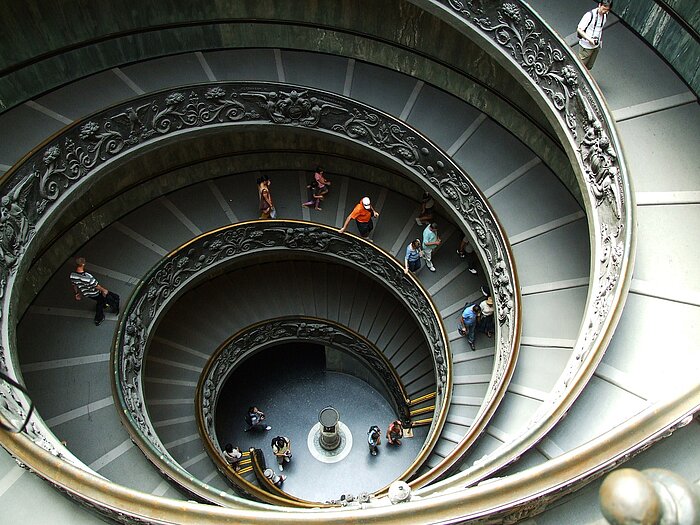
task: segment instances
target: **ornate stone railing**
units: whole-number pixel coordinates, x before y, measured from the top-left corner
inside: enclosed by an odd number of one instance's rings
[[[461,486],[478,482],[517,459],[546,434],[566,412],[582,390],[601,359],[621,314],[629,285],[634,258],[635,231],[633,194],[614,122],[595,83],[573,55],[567,45],[523,2],[504,2],[484,0],[411,0],[415,4],[447,21],[478,42],[516,77],[538,95],[536,99],[552,122],[577,174],[588,218],[592,256],[588,296],[581,329],[568,364],[553,390],[531,420],[523,433],[481,459],[471,468],[445,482],[433,485],[427,492],[437,492],[449,485]]]
[[[15,285],[28,270],[33,254],[40,250],[56,217],[71,199],[78,199],[87,188],[99,182],[104,168],[117,162],[124,156],[157,146],[160,141],[208,130],[229,129],[239,125],[282,126],[325,133],[370,149],[396,163],[399,169],[434,195],[455,221],[474,241],[491,282],[498,320],[495,339],[494,371],[487,393],[471,428],[460,447],[435,470],[435,474],[453,464],[484,428],[504,393],[513,372],[519,344],[519,319],[520,299],[512,258],[504,233],[482,194],[456,164],[430,141],[402,122],[373,108],[337,95],[318,90],[265,82],[201,84],[147,95],[98,113],[67,128],[25,158],[4,176],[1,190],[3,229],[0,239],[0,317],[2,341],[0,363],[11,377],[22,380],[14,361],[14,319],[12,305],[19,301]],[[27,428],[35,433],[35,441],[54,448],[59,453],[70,454],[35,415]],[[15,400],[5,396],[10,412],[21,410]]]
[[[215,429],[215,416],[220,392],[229,377],[244,359],[268,347],[290,342],[303,342],[319,344],[348,353],[361,361],[370,370],[378,376],[390,397],[395,412],[402,420],[409,421],[409,401],[405,389],[397,372],[383,353],[372,343],[353,330],[337,323],[322,319],[303,316],[296,316],[266,320],[247,327],[226,340],[210,357],[201,373],[196,392],[195,405],[199,426],[204,438],[214,444],[214,450],[222,450]]]
[[[228,268],[246,257],[287,254],[302,254],[350,266],[369,275],[392,292],[412,315],[426,342],[433,363],[437,393],[436,403],[438,416],[434,419],[424,443],[415,460],[400,478],[406,479],[418,469],[436,443],[445,421],[451,392],[451,359],[447,349],[447,336],[438,313],[419,281],[410,275],[406,275],[398,261],[369,242],[345,235],[330,227],[295,221],[278,220],[239,223],[201,235],[168,255],[155,266],[134,291],[125,309],[112,358],[113,381],[122,418],[133,439],[151,461],[169,477],[180,484],[188,476],[186,471],[175,462],[160,440],[147,414],[143,385],[143,373],[149,339],[161,316],[175,299],[196,283]],[[262,325],[268,332],[251,329],[243,341],[247,343],[256,336],[262,344],[269,343],[270,335],[279,335],[283,340],[286,327],[273,322]],[[208,498],[209,490],[202,490],[202,483],[185,483],[186,489],[204,499]],[[227,358],[236,359],[239,351],[249,350],[235,339],[228,346]],[[205,395],[214,391],[213,376],[208,375],[204,385]],[[225,375],[225,362],[219,361],[221,367],[206,371]],[[341,329],[327,336],[348,336]],[[297,325],[292,337],[296,337],[301,328]],[[311,335],[312,339],[324,340],[322,336]],[[372,359],[374,353],[367,351],[366,357]],[[345,345],[353,348],[352,341]]]
[[[395,411],[402,420],[409,421],[409,399],[398,374],[386,357],[375,345],[348,327],[322,319],[302,316],[296,316],[266,320],[247,327],[226,340],[211,356],[202,370],[196,390],[195,405],[198,428],[206,449],[220,471],[236,485],[240,481],[232,476],[223,461],[221,454],[222,447],[216,432],[215,417],[221,390],[238,365],[250,356],[269,347],[290,342],[303,342],[319,344],[347,353],[358,359],[377,375],[390,397]],[[273,504],[265,492],[252,494],[257,499]],[[293,505],[295,501],[287,503]]]
[[[613,121],[594,83],[565,45],[524,3],[468,0],[411,0],[478,41],[532,91],[554,125],[578,175],[585,201],[591,235],[592,263],[589,293],[582,331],[565,375],[526,433],[466,473],[434,488],[448,493],[429,502],[411,502],[402,508],[357,513],[369,523],[395,519],[411,522],[493,514],[493,520],[518,520],[537,512],[611,465],[642,449],[677,425],[680,417],[697,409],[698,390],[640,415],[635,421],[612,432],[618,441],[602,439],[533,471],[466,490],[450,492],[452,485],[464,486],[483,478],[521,455],[557,423],[583,388],[600,359],[620,315],[630,276],[634,250],[633,196]],[[499,260],[511,261],[506,249],[490,250],[493,240],[479,232],[486,221],[475,219],[479,195],[448,160],[443,159],[415,133],[377,112],[354,103],[357,113],[343,109],[343,99],[305,89],[292,93],[290,88],[258,84],[246,98],[238,88],[215,86],[224,92],[207,92],[205,87],[140,99],[127,106],[99,114],[90,122],[76,126],[32,156],[5,178],[2,193],[4,228],[0,244],[0,289],[2,293],[2,353],[11,376],[17,377],[14,351],[12,310],[13,286],[27,269],[24,254],[31,249],[33,237],[61,201],[65,192],[95,174],[103,163],[171,133],[234,122],[296,126],[327,131],[365,144],[399,161],[412,176],[420,177],[444,204],[451,205],[457,221],[477,233],[479,250],[490,269],[492,282],[502,280],[494,271]],[[66,466],[80,488],[77,498],[90,498],[91,504],[101,501],[97,487],[107,486],[118,508],[129,508],[132,516],[143,516],[143,509],[158,502],[159,517],[166,513],[175,522],[180,508],[130,492],[124,494],[116,486]],[[505,342],[517,341],[517,323],[512,315],[519,307],[514,278],[508,275],[513,310],[496,293],[497,313],[509,316],[499,329],[496,363]],[[34,457],[48,478],[60,461],[39,452],[32,454],[19,436],[8,437],[29,464]],[[285,523],[290,515],[261,512],[253,518]],[[239,102],[249,109],[252,99],[264,103],[252,114],[240,118]],[[58,446],[37,420],[35,440],[48,439]],[[188,508],[205,522],[219,513]],[[330,524],[336,516],[326,513],[318,518]],[[632,429],[649,437],[631,440]],[[420,491],[428,498],[435,492],[431,489]]]

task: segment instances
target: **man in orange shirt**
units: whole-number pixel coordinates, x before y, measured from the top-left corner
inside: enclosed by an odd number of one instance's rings
[[[379,213],[373,208],[369,197],[363,197],[346,219],[345,223],[339,231],[344,234],[351,220],[355,219],[356,224],[361,237],[367,238],[373,229],[373,223],[372,218],[378,217]]]

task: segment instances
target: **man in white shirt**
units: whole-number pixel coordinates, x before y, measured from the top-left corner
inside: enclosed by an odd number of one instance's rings
[[[579,49],[578,56],[583,63],[589,70],[592,69],[602,44],[602,32],[607,19],[607,14],[612,7],[612,0],[602,0],[598,5],[598,7],[584,14],[577,28],[577,34],[579,38]]]

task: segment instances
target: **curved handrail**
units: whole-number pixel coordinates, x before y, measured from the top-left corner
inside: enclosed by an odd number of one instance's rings
[[[494,370],[486,396],[464,441],[473,439],[493,413],[494,405],[504,394],[518,354],[520,297],[512,257],[503,230],[482,194],[458,166],[442,151],[410,126],[370,106],[319,90],[268,82],[229,82],[200,84],[143,96],[98,113],[66,128],[16,165],[2,179],[2,197],[8,224],[0,238],[0,296],[3,300],[0,312],[2,343],[0,355],[7,353],[10,375],[20,377],[19,369],[11,362],[13,354],[12,317],[2,315],[17,298],[13,287],[28,269],[30,258],[23,256],[41,244],[33,238],[67,200],[67,195],[77,192],[100,174],[101,168],[128,154],[153,145],[172,136],[213,128],[243,124],[284,126],[324,132],[371,149],[398,164],[407,175],[432,193],[464,231],[472,237],[486,268],[494,293],[496,314],[499,320],[496,327]],[[44,440],[65,455],[69,453],[36,416],[37,442]],[[436,475],[453,465],[459,457],[451,456],[432,469]]]
[[[285,507],[305,509],[312,509],[329,508],[336,505],[306,501],[287,493],[276,486],[265,477],[263,472],[265,467],[264,458],[260,449],[250,448],[248,452],[251,468],[259,485],[251,482],[246,479],[223,460],[220,453],[211,448],[211,443],[205,443],[205,447],[217,468],[239,492],[254,500]]]
[[[526,3],[464,0],[410,0],[456,27],[471,38],[485,43],[484,47],[514,75],[539,95],[536,99],[554,125],[576,172],[581,187],[588,218],[591,249],[591,269],[588,294],[581,329],[568,364],[553,390],[529,423],[525,431],[452,478],[424,489],[425,493],[439,492],[452,484],[464,486],[476,483],[516,460],[543,437],[564,415],[588,381],[602,357],[621,314],[631,278],[635,246],[634,197],[613,119],[596,84],[560,37],[547,26]]]
[[[436,444],[445,421],[451,393],[451,359],[448,350],[448,339],[439,315],[426,291],[415,277],[404,273],[402,265],[389,254],[368,241],[340,233],[332,227],[292,220],[267,220],[238,223],[214,230],[199,236],[171,252],[153,267],[133,292],[126,307],[117,334],[111,361],[113,391],[120,407],[120,415],[134,442],[163,473],[191,493],[207,500],[212,492],[206,484],[195,480],[172,457],[161,442],[147,414],[142,377],[148,342],[162,315],[179,295],[214,272],[222,271],[242,258],[255,254],[299,253],[331,260],[357,268],[381,283],[402,302],[415,320],[423,335],[432,358],[438,393],[439,416],[434,419],[421,450],[400,478],[407,479],[421,466]],[[219,503],[227,497],[216,492],[211,500]]]
[[[490,522],[513,523],[543,511],[552,503],[618,466],[690,422],[700,403],[700,384],[683,396],[673,396],[638,414],[608,432],[603,439],[593,440],[572,451],[526,471],[467,489],[458,488],[440,495],[420,499],[394,506],[369,506],[349,509],[352,519],[370,525],[398,522],[413,525],[483,519],[487,515]],[[200,525],[216,525],[225,524],[258,525],[262,522],[273,525],[304,524],[317,520],[327,525],[343,525],[348,523],[348,514],[334,509],[322,511],[276,508],[245,501],[246,506],[239,509],[207,506],[154,496],[121,486],[67,463],[35,445],[25,434],[0,433],[0,444],[12,451],[23,464],[37,464],[36,473],[51,482],[70,497],[90,504],[92,509],[109,518],[122,521],[125,515],[168,523],[196,523]],[[539,501],[532,501],[532,494],[537,494]],[[639,440],[640,430],[646,437]],[[578,473],[572,480],[571,472]]]
[[[578,172],[584,192],[592,237],[593,268],[583,333],[574,351],[574,359],[547,406],[538,416],[537,431],[530,434],[529,441],[534,442],[556,423],[584,385],[600,358],[619,316],[630,276],[634,244],[634,223],[631,210],[633,198],[618,141],[609,113],[592,80],[579,66],[566,47],[524,4],[504,3],[486,0],[479,2],[453,0],[449,2],[420,2],[438,11],[490,46],[503,62],[510,64],[517,77],[527,80],[532,89],[540,94],[552,118],[557,124],[564,144]],[[23,182],[29,184],[29,179],[19,179],[7,194],[14,203],[22,194]],[[483,475],[502,467],[505,463],[492,462],[481,470]],[[522,440],[520,449],[514,448],[512,458],[518,457],[529,446]],[[26,236],[28,230],[20,227],[17,231],[20,237]],[[15,255],[9,250],[11,262]],[[8,342],[4,336],[3,347]],[[18,219],[22,227],[22,215]]]
[[[312,342],[343,351],[354,356],[364,363],[366,367],[380,378],[387,389],[399,418],[409,422],[409,400],[404,386],[398,373],[386,356],[371,342],[352,329],[339,323],[311,316],[285,316],[261,321],[240,330],[223,342],[211,355],[202,369],[198,382],[195,395],[195,408],[199,430],[203,440],[211,442],[214,451],[222,448],[217,438],[214,420],[221,390],[238,365],[250,356],[271,346],[291,342]]]
[[[264,475],[264,471],[266,467],[264,456],[261,450],[252,448],[251,450],[252,466],[254,474],[258,482],[265,489],[266,494],[270,494],[278,498],[282,498],[289,501],[288,505],[304,508],[328,508],[338,506],[338,505],[326,503],[322,504],[309,502],[296,497],[289,494],[280,488]]]

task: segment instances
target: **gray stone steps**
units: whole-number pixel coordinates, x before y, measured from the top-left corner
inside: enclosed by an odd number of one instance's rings
[[[313,66],[303,70],[309,54],[269,50],[205,52],[202,57],[217,79],[231,79],[250,74],[254,78],[277,80],[281,68],[288,82],[317,83],[328,89],[345,92],[402,116],[452,153],[474,178],[493,193],[498,212],[507,214],[506,230],[511,229],[522,238],[515,248],[525,254],[556,253],[556,243],[567,242],[585,253],[588,246],[575,240],[585,228],[569,231],[575,223],[565,222],[571,214],[571,198],[562,189],[549,170],[534,162],[530,152],[496,125],[453,97],[408,77],[364,64],[328,56],[329,71]],[[247,220],[258,216],[255,172],[243,176],[227,177],[185,188],[140,208],[89,242],[83,251],[92,263],[106,271],[99,278],[106,282],[116,273],[121,272],[113,287],[125,296],[129,294],[131,278],[142,275],[162,254],[197,233],[237,219]],[[400,195],[351,178],[341,204],[343,178],[338,176],[321,213],[301,209],[302,183],[311,173],[290,172],[273,175],[273,194],[281,217],[308,218],[333,225],[341,210],[346,215],[362,195],[369,194],[375,204],[383,204],[374,237],[377,244],[403,258],[404,247],[423,230],[411,223],[416,205]],[[384,329],[393,322],[390,314],[353,289],[359,306],[344,310],[337,304],[301,294],[288,298],[293,309],[311,315],[326,312],[387,343],[406,370],[416,397],[426,390],[425,362],[410,352],[410,335]],[[436,274],[423,271],[419,276],[443,309],[473,298],[484,278],[470,275],[454,254],[460,235],[453,231],[443,248],[435,254]],[[202,79],[202,61],[194,54],[184,56],[181,70],[173,57],[122,68],[121,73],[143,89],[154,89]],[[224,334],[200,315],[188,322],[163,323],[173,340],[186,347],[210,346]],[[163,363],[150,362],[151,379],[146,386],[161,402],[189,395],[191,386],[156,382],[165,374],[182,373],[184,382],[189,370]],[[478,352],[487,354],[477,362],[461,361],[459,375],[484,374],[492,357],[488,340],[478,340]],[[551,257],[547,267],[558,277],[585,278],[586,270]],[[516,199],[520,196],[559,203],[549,212],[532,210]],[[527,283],[546,287],[552,283],[535,270],[530,278],[526,268],[538,268],[538,264],[529,262],[523,271]],[[237,299],[210,289],[215,302],[230,311]],[[456,394],[474,395],[485,386],[469,383],[456,385]],[[542,323],[538,319],[525,325],[526,335],[532,326],[533,338],[539,338]],[[453,351],[456,360],[468,349],[463,340],[454,340]],[[561,300],[536,298],[532,300],[556,309],[562,306]],[[255,290],[249,286],[239,289],[240,295],[255,301]],[[54,305],[59,294],[40,296],[46,305]],[[291,284],[275,274],[269,278],[278,287]],[[506,144],[510,155],[501,155],[492,148]],[[376,89],[377,74],[386,77],[381,90]],[[522,386],[533,389],[541,387],[531,373],[532,382]],[[449,331],[453,331],[458,312],[447,321]],[[410,225],[403,240],[396,238],[397,232],[402,232]],[[570,294],[570,300],[581,300],[582,295]],[[227,58],[236,55],[235,65]],[[569,324],[575,324],[575,310]],[[168,410],[160,408],[163,418]],[[447,113],[455,118],[441,118]],[[241,318],[241,325],[251,320]]]

